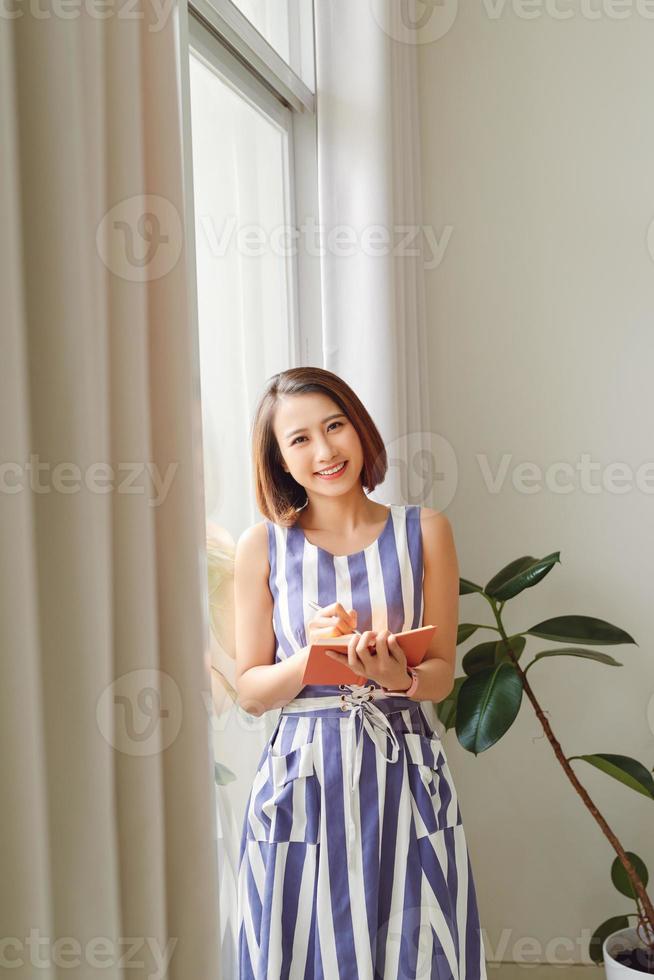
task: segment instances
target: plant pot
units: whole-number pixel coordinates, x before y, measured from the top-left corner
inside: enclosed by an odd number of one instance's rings
[[[626,928],[615,932],[608,936],[603,944],[603,957],[607,980],[626,980],[627,976],[633,980],[642,979],[649,975],[654,975],[654,956],[650,952],[649,971],[644,968],[648,960],[645,952],[647,948],[636,929]],[[626,965],[616,958],[621,952],[635,950],[643,950],[641,969]]]

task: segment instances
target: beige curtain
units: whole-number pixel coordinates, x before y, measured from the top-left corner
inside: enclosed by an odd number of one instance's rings
[[[0,294],[2,298],[2,355],[0,359],[0,725],[3,803],[0,813],[2,963],[17,978],[169,977],[175,980],[216,980],[220,974],[214,783],[210,743],[210,688],[195,335],[189,314],[180,128],[177,10],[153,23],[155,5],[145,5],[139,19],[117,17],[118,5],[104,5],[109,17],[90,16],[99,6],[79,4],[76,17],[36,17],[22,4],[15,19],[0,18]]]

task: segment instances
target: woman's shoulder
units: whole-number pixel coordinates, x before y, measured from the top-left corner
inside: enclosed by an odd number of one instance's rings
[[[439,511],[429,507],[418,505],[418,508],[422,519],[428,521],[446,523],[448,519],[443,511]]]
[[[403,512],[406,516],[407,520],[415,521],[419,521],[422,530],[435,533],[437,529],[442,529],[449,526],[449,522],[444,512],[419,504],[402,504],[391,505],[393,510]]]
[[[270,522],[266,519],[263,519],[246,528],[241,534],[239,538],[239,542],[243,540],[249,541],[259,539],[265,537],[267,533],[267,527]]]
[[[267,520],[262,520],[250,526],[243,531],[238,539],[236,551],[237,560],[253,565],[268,563],[268,525],[271,523]]]
[[[258,554],[268,562],[269,549],[271,544],[278,534],[286,535],[290,527],[265,518],[246,528],[239,537],[237,548],[241,546],[243,552],[249,554]]]
[[[443,536],[451,534],[451,525],[445,513],[429,507],[420,506],[418,510],[423,541],[430,540],[436,542],[443,539]]]

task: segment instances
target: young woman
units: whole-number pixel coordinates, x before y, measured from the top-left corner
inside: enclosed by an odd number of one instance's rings
[[[475,889],[456,792],[440,738],[431,727],[421,701],[441,702],[452,689],[458,618],[459,570],[449,521],[427,507],[377,504],[366,495],[384,480],[388,462],[380,434],[359,398],[337,375],[318,368],[296,368],[273,376],[262,395],[253,426],[253,455],[257,504],[266,519],[245,531],[238,542],[235,573],[237,692],[243,709],[257,716],[281,706],[280,717],[261,757],[247,805],[240,846],[238,877],[239,980],[378,980],[422,977],[440,980],[485,980],[486,974]],[[359,685],[302,685],[311,641],[342,634],[353,635],[345,652],[331,654],[360,676]],[[425,660],[411,673],[394,634],[426,623],[439,626]]]

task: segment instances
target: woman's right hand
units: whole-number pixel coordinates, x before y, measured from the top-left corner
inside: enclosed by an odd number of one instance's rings
[[[318,610],[307,625],[307,641],[309,645],[322,639],[351,634],[356,628],[357,615],[355,610],[345,610],[341,603],[335,602]]]

